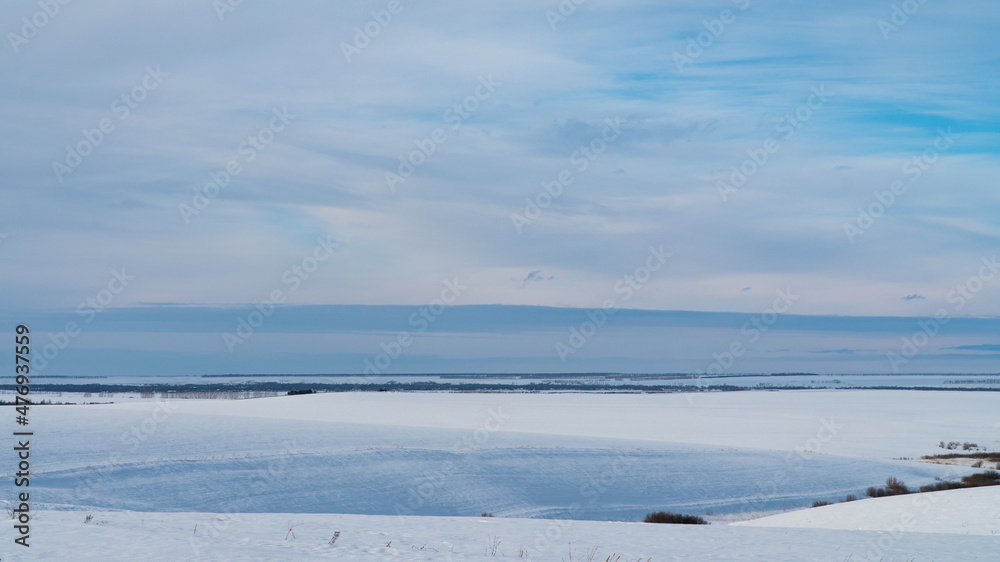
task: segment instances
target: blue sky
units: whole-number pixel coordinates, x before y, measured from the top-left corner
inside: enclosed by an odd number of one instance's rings
[[[40,16],[36,1],[5,2],[0,71],[0,191],[0,306],[11,318],[79,320],[78,306],[115,283],[113,270],[134,278],[106,304],[109,309],[137,307],[151,323],[171,318],[170,307],[251,306],[281,289],[287,305],[427,305],[454,278],[467,288],[450,304],[595,308],[611,297],[625,308],[762,314],[782,289],[801,295],[788,314],[829,319],[833,317],[996,317],[1000,312],[1000,282],[980,276],[1000,240],[998,67],[995,34],[1000,8],[995,2],[672,2],[587,0],[557,19],[558,2],[297,2],[278,5],[243,4],[219,14],[219,2],[187,0],[152,6],[119,1],[59,6],[58,14]],[[927,347],[966,357],[996,344],[985,329],[948,343],[941,334]],[[671,256],[624,300],[615,288],[660,248]],[[110,365],[139,365],[149,345],[124,339],[88,343],[123,354]],[[214,347],[211,371],[245,368],[221,345],[224,321],[205,334]],[[641,345],[580,367],[626,364],[647,370]],[[712,355],[708,348],[693,358],[665,352],[655,360],[689,369]],[[830,369],[881,369],[816,352]],[[93,360],[66,352],[60,370],[85,369]],[[862,345],[812,346],[789,336],[797,354]],[[357,358],[378,352],[378,337],[357,340]],[[97,329],[105,309],[73,345],[114,331]],[[483,348],[478,364],[522,347]],[[977,288],[956,310],[954,292],[972,281]],[[782,369],[785,363],[764,358],[750,370]],[[658,346],[656,337],[639,329],[628,338]],[[450,368],[430,351],[424,368]],[[190,332],[189,319],[172,325],[178,334]],[[517,368],[548,368],[526,359]],[[880,361],[897,344],[885,340]],[[892,328],[895,341],[912,330]],[[377,336],[397,331],[389,322]],[[726,346],[729,336],[707,338]]]

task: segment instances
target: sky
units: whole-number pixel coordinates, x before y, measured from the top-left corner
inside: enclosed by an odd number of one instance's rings
[[[999,58],[995,37],[1000,5],[990,1],[942,2],[597,1],[470,3],[409,1],[252,3],[194,0],[144,5],[114,0],[98,4],[16,1],[0,7],[0,124],[0,306],[8,323],[35,322],[56,336],[69,321],[84,330],[52,364],[53,372],[134,371],[155,360],[163,371],[241,372],[267,362],[268,370],[354,372],[400,330],[412,329],[406,313],[375,327],[361,321],[384,307],[353,313],[354,325],[299,330],[296,358],[277,360],[289,327],[276,327],[284,309],[334,314],[333,305],[422,307],[438,299],[479,321],[435,340],[446,350],[415,344],[391,370],[498,369],[500,357],[516,370],[691,370],[710,365],[716,349],[727,349],[746,319],[771,311],[781,292],[797,296],[773,324],[767,349],[793,349],[794,362],[776,361],[755,341],[758,359],[731,370],[890,371],[887,356],[917,329],[918,318],[969,319],[970,325],[944,324],[919,354],[940,360],[908,369],[988,370],[1000,306],[996,259],[1000,195],[994,187],[1000,166]],[[655,329],[616,319],[563,362],[556,345],[610,299],[618,309],[736,314],[687,346],[673,336],[694,333],[661,314]],[[565,318],[565,308],[577,311],[569,321],[544,329],[522,322],[510,342],[500,319],[514,311],[544,311],[545,323]],[[255,307],[278,306],[242,345],[225,339]],[[841,340],[839,317],[857,318],[857,334],[876,326],[881,338]],[[815,317],[808,343],[782,327],[790,316]],[[118,316],[128,309],[147,324],[138,332]],[[494,333],[482,346],[463,347],[473,333]],[[204,361],[181,358],[194,344]],[[325,345],[354,355],[332,359]]]

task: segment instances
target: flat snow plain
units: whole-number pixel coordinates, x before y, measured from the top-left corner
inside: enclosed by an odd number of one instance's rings
[[[941,491],[926,510],[912,506],[910,496],[866,500],[745,521],[753,517],[806,507],[816,500],[837,500],[894,476],[913,486],[961,476],[978,470],[901,460],[940,452],[938,441],[971,441],[991,450],[1000,449],[1000,394],[981,392],[825,390],[675,394],[335,393],[235,401],[204,400],[34,407],[32,509],[39,510],[29,550],[13,546],[13,526],[5,526],[0,559],[163,559],[231,559],[460,560],[484,558],[490,536],[500,538],[496,559],[518,559],[522,549],[533,560],[568,560],[570,547],[579,555],[598,545],[598,561],[612,554],[652,560],[945,560],[996,559],[1000,528],[995,489]],[[644,513],[661,510],[707,515],[715,524],[705,527],[639,524]],[[900,528],[900,517],[916,510],[917,518]],[[327,544],[335,530],[342,533],[335,545]]]

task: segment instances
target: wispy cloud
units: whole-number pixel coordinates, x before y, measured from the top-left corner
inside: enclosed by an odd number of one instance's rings
[[[854,349],[850,349],[842,348],[844,349],[822,350],[813,351],[810,353],[823,354],[840,354],[840,355],[857,353],[861,350]]]
[[[553,32],[545,19],[546,5],[520,0],[481,6],[455,0],[409,4],[348,63],[340,50],[372,16],[353,3],[307,0],[289,5],[245,2],[222,22],[204,0],[182,0],[141,8],[133,1],[73,4],[17,51],[0,58],[1,188],[17,205],[0,206],[5,268],[0,269],[0,306],[72,306],[97,291],[112,268],[141,270],[144,279],[121,302],[252,303],[325,232],[353,242],[294,297],[299,304],[424,303],[446,277],[469,279],[468,302],[591,307],[622,276],[635,270],[648,246],[674,240],[678,260],[669,274],[655,276],[629,303],[638,308],[758,312],[762,304],[732,287],[801,287],[808,295],[796,311],[818,314],[913,314],[974,273],[966,269],[996,249],[998,205],[992,181],[1000,174],[1000,114],[995,38],[1000,2],[928,2],[886,41],[876,22],[891,15],[891,2],[753,2],[714,44],[678,73],[673,58],[721,9],[704,3],[627,0],[585,4]],[[961,136],[857,245],[846,244],[840,229],[880,194],[949,125]],[[714,188],[798,110],[821,84],[832,94],[730,202],[720,203]],[[509,220],[565,169],[574,179],[523,237],[515,234]],[[177,210],[232,160],[246,164],[190,226],[183,223]],[[51,166],[109,117],[116,125],[85,160],[58,184]],[[140,85],[146,67],[159,65],[170,75],[122,121],[110,107]],[[298,116],[250,162],[243,162],[239,147],[267,127],[276,106]],[[620,139],[594,160],[583,156],[606,118],[627,122]],[[415,152],[422,163],[393,193],[386,188],[385,174]],[[0,9],[4,22],[20,22],[38,10],[36,3],[6,2]],[[962,313],[997,314],[998,289],[989,288]],[[489,74],[500,84],[488,98],[475,93]],[[536,269],[558,277],[558,284],[523,277]],[[899,298],[918,289],[928,302],[918,299]]]
[[[966,345],[947,347],[942,349],[969,351],[989,351],[993,352],[1000,351],[1000,344],[978,344],[974,345]]]
[[[551,275],[547,276],[543,275],[542,270],[536,270],[531,272],[522,280],[521,284],[521,288],[525,288],[529,283],[544,281],[549,280],[553,280],[555,277]]]

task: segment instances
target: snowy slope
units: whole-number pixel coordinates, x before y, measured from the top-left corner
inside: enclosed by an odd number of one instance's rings
[[[825,442],[815,437],[820,453],[760,448],[779,431],[760,428],[743,447],[674,443],[704,431],[699,424],[713,426],[717,439],[752,426],[750,404],[729,410],[708,406],[694,412],[728,412],[728,416],[702,417],[693,425],[654,426],[660,440],[629,439],[636,434],[649,436],[644,418],[665,410],[659,402],[644,402],[644,396],[405,394],[370,394],[301,396],[239,401],[181,401],[161,406],[137,403],[108,406],[66,406],[37,408],[36,470],[44,471],[33,483],[35,501],[47,506],[154,511],[216,511],[440,515],[471,516],[488,511],[500,516],[636,521],[650,511],[669,510],[697,513],[738,514],[806,507],[816,500],[837,500],[895,476],[915,486],[966,474],[975,470],[932,464],[825,454],[821,449],[839,439],[858,438],[844,430]],[[772,404],[761,417],[786,423],[785,436],[803,433],[787,410],[798,405],[789,394],[784,411]],[[573,429],[582,434],[615,430],[619,437],[566,435]],[[623,402],[629,397],[637,404],[627,412],[609,412]],[[530,417],[534,432],[507,429],[527,427],[519,416]],[[590,410],[607,423],[591,424]],[[327,420],[353,417],[366,423]],[[539,416],[538,411],[556,411],[559,416]],[[731,417],[738,415],[748,419],[738,426]],[[604,407],[594,397],[611,400]]]
[[[273,419],[292,419],[412,427],[426,427],[475,430],[483,424],[492,409],[509,417],[500,429],[505,432],[525,432],[567,436],[618,438],[780,450],[809,449],[823,453],[874,458],[896,458],[938,453],[938,441],[971,441],[1000,450],[1000,393],[989,392],[818,390],[656,394],[594,394],[330,393],[246,401],[175,400],[179,412]],[[150,404],[134,403],[93,407],[119,411],[124,409],[149,410]],[[831,425],[837,433],[824,441]]]
[[[429,560],[482,558],[488,534],[500,535],[507,560],[548,530],[554,548],[531,559],[559,561],[571,541],[580,553],[589,547],[654,560],[719,558],[776,560],[863,560],[892,513],[860,513],[839,518],[871,518],[870,531],[747,527],[718,524],[700,528],[607,522],[639,520],[648,511],[669,510],[729,519],[804,507],[816,500],[836,500],[894,476],[913,486],[967,474],[976,470],[897,459],[937,452],[938,440],[974,441],[996,450],[1000,433],[999,394],[885,391],[784,391],[665,395],[356,393],[280,397],[238,401],[210,400],[32,407],[32,499],[38,511],[32,554],[59,560],[98,552],[107,559],[190,559],[193,538],[204,559],[306,559],[326,554],[349,560]],[[957,545],[953,535],[910,533],[894,538],[887,560],[968,560],[994,551],[995,537],[965,538]],[[923,531],[973,510],[967,521],[974,528],[981,505],[961,502],[929,513]],[[879,503],[866,501],[787,514],[791,521],[809,514]],[[12,555],[11,527],[4,527],[0,560]],[[289,522],[302,522],[293,541],[283,539]],[[344,533],[333,552],[327,542],[336,529]],[[96,522],[83,524],[81,510],[95,514]],[[498,517],[482,521],[474,517],[485,510]],[[419,551],[424,543],[436,551]]]
[[[1000,486],[994,486],[869,499],[802,510],[734,524],[755,527],[779,527],[868,530],[900,532],[949,533],[968,535],[981,535],[1000,536]]]
[[[853,562],[868,560],[899,562],[996,560],[997,538],[974,536],[960,538],[947,534],[907,533],[894,537],[872,531],[809,529],[749,528],[726,525],[694,526],[579,521],[338,515],[94,512],[91,523],[84,523],[84,512],[43,512],[37,521],[30,549],[12,550],[9,525],[2,525],[0,557],[5,561],[50,560],[104,561],[109,560],[175,561],[180,560],[264,560],[429,561],[502,560],[569,561],[572,548],[574,562],[585,561],[590,550],[596,547],[594,561],[615,560],[662,562],[673,560],[700,561],[708,560]],[[496,556],[488,555],[491,539],[499,540]],[[336,531],[341,533],[334,546],[328,543]]]

